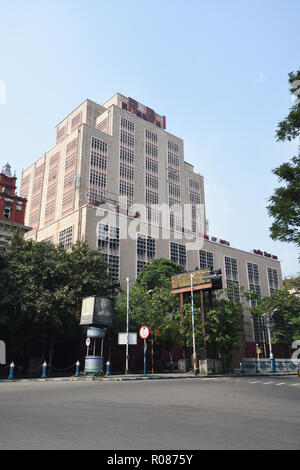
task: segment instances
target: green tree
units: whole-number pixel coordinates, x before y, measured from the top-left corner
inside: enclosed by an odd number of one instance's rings
[[[19,237],[15,237],[12,242],[9,253],[5,254],[7,263],[5,280],[6,286],[5,290],[1,292],[0,303],[1,307],[0,324],[8,346],[10,355],[19,362],[33,354],[46,355],[49,347],[55,343],[64,342],[79,334],[79,322],[82,298],[91,295],[106,295],[109,288],[110,280],[107,274],[107,266],[101,254],[97,251],[89,248],[86,242],[76,242],[68,252],[60,245],[56,246],[47,242],[24,241]]]
[[[273,335],[272,342],[277,343],[285,343],[290,345],[295,340],[300,339],[300,297],[295,293],[291,293],[287,284],[270,296],[264,297],[255,308],[251,308],[251,313],[256,316],[260,317],[265,314],[275,311],[272,317],[272,329]]]
[[[149,326],[152,335],[156,329],[161,331],[161,335],[154,335],[154,341],[157,349],[163,347],[167,350],[171,349],[174,343],[174,331],[172,320],[174,313],[178,307],[178,300],[175,295],[171,294],[171,276],[183,272],[183,267],[167,259],[161,258],[153,260],[150,264],[143,267],[130,291],[130,330],[138,330],[141,326],[145,325]],[[125,291],[116,303],[115,334],[117,329],[125,331],[126,321],[126,305],[127,299]]]
[[[281,165],[273,170],[273,173],[278,176],[279,180],[283,185],[275,190],[273,195],[269,199],[270,203],[267,207],[268,213],[275,219],[270,228],[271,239],[294,243],[300,247],[300,234],[299,230],[300,222],[300,154],[294,156],[290,161]],[[300,136],[300,71],[289,73],[290,92],[295,96],[295,103],[290,109],[288,116],[279,123],[276,131],[277,141],[290,141]]]
[[[202,322],[201,308],[196,296],[194,297],[195,301],[194,313],[195,317],[195,334],[197,355],[200,355],[203,350],[205,340],[209,357],[221,358],[227,369],[230,369],[234,351],[240,350],[243,344],[241,340],[243,332],[243,310],[245,301],[252,297],[252,293],[243,292],[241,288],[241,294],[243,302],[235,302],[232,300],[232,289],[224,289],[213,294],[211,306],[206,300],[205,305],[205,316],[206,320],[204,326]],[[176,335],[176,342],[182,346],[186,345],[191,351],[192,343],[192,312],[190,303],[184,304],[184,321],[181,323],[181,316],[178,312],[175,318],[177,324]]]

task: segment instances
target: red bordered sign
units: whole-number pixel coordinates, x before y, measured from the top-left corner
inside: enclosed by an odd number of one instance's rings
[[[139,336],[143,339],[147,339],[149,335],[149,328],[146,326],[142,326],[139,331]]]

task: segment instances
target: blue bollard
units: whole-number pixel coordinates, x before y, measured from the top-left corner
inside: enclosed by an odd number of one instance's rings
[[[270,369],[271,373],[277,372],[276,371],[276,366],[274,357],[270,357]]]
[[[241,361],[240,364],[240,373],[242,374],[244,372],[243,367],[243,365]]]
[[[43,364],[43,367],[42,378],[45,379],[47,378],[47,372],[46,374],[47,369],[47,365],[46,360]]]
[[[13,361],[10,365],[10,369],[9,373],[8,380],[14,380],[14,366],[15,368]]]
[[[76,363],[76,370],[75,377],[79,377],[80,375],[80,363],[78,360]]]
[[[106,366],[106,373],[107,377],[109,375],[111,375],[111,365],[109,361],[107,361]]]

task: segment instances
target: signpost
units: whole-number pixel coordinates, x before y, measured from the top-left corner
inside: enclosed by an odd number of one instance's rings
[[[139,335],[143,340],[144,338],[144,375],[146,375],[146,355],[147,347],[146,340],[148,337],[150,332],[148,327],[146,326],[142,326],[139,331]]]

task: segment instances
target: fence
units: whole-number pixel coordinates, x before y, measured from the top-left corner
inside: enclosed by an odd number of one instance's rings
[[[267,373],[271,372],[270,359],[260,359],[258,363],[258,358],[246,358],[242,360],[242,367],[245,372],[254,373],[258,370],[260,370]],[[300,368],[300,359],[275,359],[276,372],[296,373]]]

